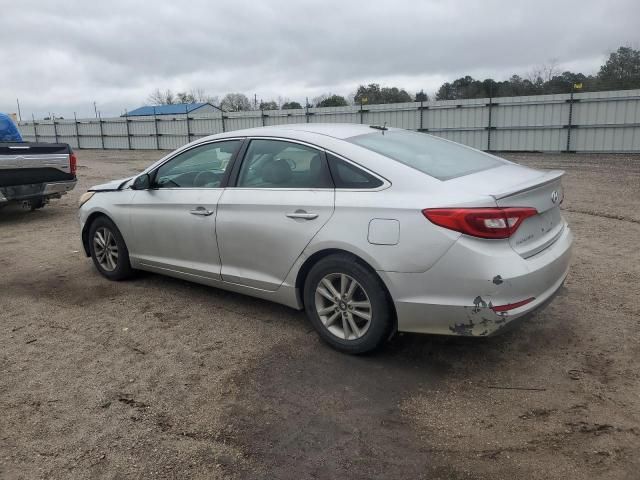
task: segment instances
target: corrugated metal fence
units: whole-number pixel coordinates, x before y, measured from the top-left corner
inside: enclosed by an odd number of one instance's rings
[[[253,127],[297,123],[326,123],[331,122],[385,125],[430,133],[484,150],[507,151],[640,152],[640,90],[601,92],[446,101],[266,111],[230,112],[201,115],[182,115],[20,122],[19,127],[26,141],[67,142],[74,148],[121,149],[175,149],[186,143],[211,134]]]

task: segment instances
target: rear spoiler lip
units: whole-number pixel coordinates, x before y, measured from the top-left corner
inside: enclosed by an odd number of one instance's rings
[[[541,176],[514,186],[507,191],[505,191],[490,195],[496,200],[498,200],[529,191],[551,183],[559,179],[565,174],[565,170],[551,170],[546,172]]]

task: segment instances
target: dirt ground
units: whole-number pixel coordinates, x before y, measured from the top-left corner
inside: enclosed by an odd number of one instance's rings
[[[640,156],[608,155],[504,155],[529,166],[567,169],[565,213],[576,237],[572,270],[562,294],[543,312],[505,335],[482,340],[401,334],[379,354],[356,358],[336,353],[320,342],[302,313],[255,299],[152,274],[142,274],[132,281],[112,283],[99,276],[81,250],[77,220],[77,199],[90,185],[130,175],[162,156],[163,152],[80,151],[79,186],[69,195],[34,213],[8,207],[0,212],[0,478],[84,479],[89,478],[424,479],[638,479],[640,462]]]

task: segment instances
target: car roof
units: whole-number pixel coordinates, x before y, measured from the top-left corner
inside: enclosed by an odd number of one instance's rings
[[[290,124],[260,127],[226,132],[226,136],[249,136],[253,135],[264,136],[278,136],[289,137],[296,132],[303,132],[317,134],[331,137],[339,139],[344,139],[359,135],[376,132],[377,130],[368,125],[341,123],[302,123],[300,124]]]

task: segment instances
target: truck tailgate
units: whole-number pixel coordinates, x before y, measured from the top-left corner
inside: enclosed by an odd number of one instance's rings
[[[0,143],[0,187],[5,187],[30,184],[66,181],[72,180],[76,177],[71,170],[69,145],[63,144],[13,143]]]

